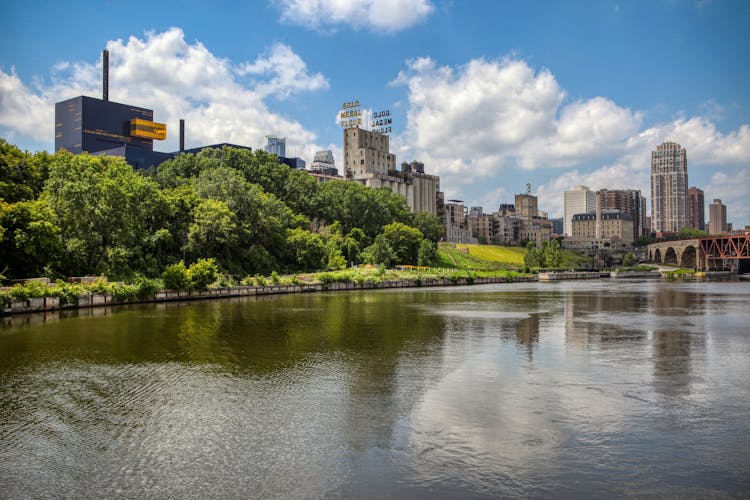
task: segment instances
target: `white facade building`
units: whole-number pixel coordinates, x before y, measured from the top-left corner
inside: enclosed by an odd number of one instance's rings
[[[572,226],[572,219],[575,214],[592,213],[596,210],[596,194],[586,186],[577,186],[572,190],[564,192],[564,234],[571,237],[573,233]]]

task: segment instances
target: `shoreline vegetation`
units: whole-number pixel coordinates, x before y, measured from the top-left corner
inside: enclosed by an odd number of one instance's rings
[[[160,280],[142,278],[131,284],[108,282],[103,278],[81,283],[71,283],[60,281],[52,284],[42,280],[31,280],[0,291],[0,302],[2,315],[125,304],[192,300],[278,294],[368,289],[442,286],[532,281],[537,281],[534,275],[509,270],[477,271],[439,269],[393,270],[370,267],[284,276],[277,275],[248,277],[237,283],[225,276],[218,277],[215,281],[206,286],[190,283],[178,289],[163,288]]]

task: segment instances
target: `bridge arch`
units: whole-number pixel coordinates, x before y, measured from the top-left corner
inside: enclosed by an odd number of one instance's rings
[[[682,250],[682,254],[680,258],[680,267],[691,268],[697,268],[697,251],[695,246],[688,246]]]
[[[657,247],[653,252],[653,254],[651,260],[653,262],[659,263],[663,263],[662,260],[661,250]]]
[[[663,258],[663,264],[673,264],[677,265],[679,262],[678,258],[677,253],[674,248],[670,246],[665,250]]]

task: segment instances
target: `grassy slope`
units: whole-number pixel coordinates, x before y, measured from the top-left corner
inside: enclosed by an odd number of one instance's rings
[[[438,251],[438,261],[434,267],[442,267],[477,270],[519,269],[524,267],[525,248],[519,247],[506,247],[490,245],[466,245],[458,244],[454,246],[449,244],[440,244]],[[563,250],[563,261],[561,267],[565,269],[574,269],[580,267],[582,262],[589,262],[591,259],[573,251]],[[468,248],[468,254],[460,250]]]

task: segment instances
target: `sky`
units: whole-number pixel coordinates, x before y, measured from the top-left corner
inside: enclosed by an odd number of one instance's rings
[[[287,137],[287,156],[298,156],[311,163],[316,150],[331,149],[340,167],[343,135],[336,118],[344,102],[358,100],[366,111],[390,110],[392,117],[391,150],[400,162],[422,161],[426,172],[438,175],[447,199],[459,199],[490,212],[530,186],[542,209],[555,218],[563,215],[563,192],[583,183],[593,189],[639,188],[650,202],[650,152],[667,139],[677,142],[687,149],[689,184],[705,190],[706,205],[719,197],[727,207],[728,221],[740,228],[750,222],[750,3],[745,0],[555,1],[433,0],[278,0],[246,2],[34,1],[3,0],[0,11],[0,137],[30,151],[54,149],[54,103],[80,95],[101,97],[101,50],[110,50],[110,100],[154,109],[154,120],[168,124],[168,139],[155,145],[160,152],[178,149],[178,119],[185,118],[187,148],[222,142],[262,148],[267,134]]]

